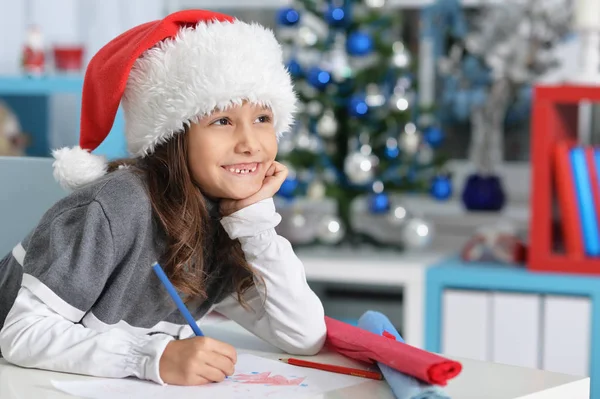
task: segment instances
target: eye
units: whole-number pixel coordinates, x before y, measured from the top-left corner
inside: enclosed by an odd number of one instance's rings
[[[223,117],[211,122],[211,125],[223,126],[229,124],[230,124],[230,122],[229,118]]]
[[[269,115],[260,115],[256,120],[260,123],[270,123],[272,119],[271,118]]]

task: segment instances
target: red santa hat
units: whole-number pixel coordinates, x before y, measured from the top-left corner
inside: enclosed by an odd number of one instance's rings
[[[64,187],[75,188],[95,180],[107,172],[106,158],[91,153],[106,138],[112,127],[119,105],[124,109],[125,133],[128,150],[132,157],[141,157],[151,154],[157,146],[183,130],[185,126],[216,110],[223,110],[246,101],[269,107],[273,113],[275,130],[278,136],[287,131],[293,122],[296,100],[290,76],[283,63],[282,50],[272,31],[254,23],[249,24],[223,14],[202,10],[187,10],[174,13],[161,20],[151,22],[132,28],[105,45],[92,59],[87,68],[83,87],[79,146],[54,150],[54,176]]]

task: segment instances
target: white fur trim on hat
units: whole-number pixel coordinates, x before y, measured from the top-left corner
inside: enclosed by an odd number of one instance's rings
[[[176,38],[163,40],[157,46],[146,51],[135,63],[130,73],[122,103],[125,113],[126,135],[129,152],[135,156],[143,156],[153,152],[155,147],[183,129],[187,125],[216,110],[224,110],[233,105],[240,105],[244,100],[269,107],[274,115],[274,125],[278,137],[289,129],[292,124],[297,101],[290,76],[283,63],[282,50],[272,31],[258,24],[236,20],[232,22],[202,22],[193,27],[182,28]]]
[[[55,159],[53,166],[53,174],[55,179],[66,189],[74,189],[94,181],[107,173],[107,160],[102,156],[93,154],[77,146],[70,148],[63,148],[52,151],[52,154]]]

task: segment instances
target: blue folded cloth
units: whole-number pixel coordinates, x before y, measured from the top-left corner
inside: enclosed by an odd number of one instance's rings
[[[379,368],[392,390],[397,399],[451,399],[439,386],[430,385],[398,371],[382,363],[378,363]],[[374,311],[367,311],[362,315],[358,321],[358,327],[379,335],[383,335],[384,331],[394,336],[398,342],[405,342],[390,321],[384,314]]]

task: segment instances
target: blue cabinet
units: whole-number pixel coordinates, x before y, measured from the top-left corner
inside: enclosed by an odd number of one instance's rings
[[[41,157],[51,156],[51,144],[49,138],[49,134],[52,118],[65,118],[64,122],[71,126],[75,132],[79,132],[80,107],[81,95],[83,84],[83,76],[62,75],[46,76],[36,78],[18,75],[12,76],[0,76],[0,100],[4,101],[17,115],[24,131],[32,136],[32,144],[27,150],[27,155]],[[112,129],[106,140],[93,153],[105,155],[108,159],[113,159],[127,156],[124,134],[124,124],[121,110],[119,110]],[[77,107],[70,112],[64,113],[51,112],[50,102],[52,97],[64,94],[69,94],[77,97]],[[78,141],[74,139],[70,145],[77,145]]]

